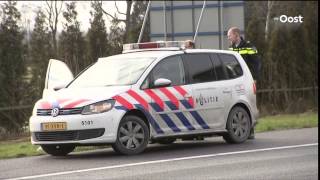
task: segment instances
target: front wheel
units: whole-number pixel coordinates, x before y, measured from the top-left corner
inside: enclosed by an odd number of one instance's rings
[[[54,156],[65,156],[71,152],[75,149],[75,145],[66,144],[63,144],[59,145],[41,145],[41,148],[47,153]]]
[[[120,123],[117,134],[117,137],[116,141],[112,146],[115,151],[122,154],[128,155],[132,155],[140,153],[144,151],[147,146],[149,139],[149,129],[145,122],[140,118],[135,116],[125,116]]]
[[[241,107],[234,107],[230,112],[228,118],[226,127],[228,132],[222,136],[227,143],[241,143],[247,140],[250,134],[251,125],[250,120],[250,118],[246,110]]]

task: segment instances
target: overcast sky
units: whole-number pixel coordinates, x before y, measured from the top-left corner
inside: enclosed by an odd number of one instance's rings
[[[30,28],[32,29],[34,25],[35,12],[36,12],[38,8],[44,9],[46,6],[46,2],[44,1],[18,1],[17,3],[17,7],[21,14],[21,18],[22,24],[28,24],[26,23],[29,19],[30,21]],[[91,10],[90,1],[77,1],[76,3],[76,7],[78,14],[78,20],[81,24],[81,30],[86,32],[90,25],[89,20],[91,18],[90,11]],[[103,4],[103,8],[109,13],[113,15],[117,12],[117,11],[115,7],[115,1],[104,1]],[[126,9],[126,2],[124,1],[116,1],[119,11],[124,13]],[[58,28],[60,32],[62,28],[63,27],[61,23],[64,19],[61,12],[59,19],[59,24]],[[110,18],[106,16],[104,18],[106,22],[106,26],[109,27],[111,18]],[[118,13],[118,17],[123,18],[124,18],[124,16]],[[0,1],[0,5],[1,4],[5,3],[5,1]],[[64,1],[64,3],[69,2],[71,1]],[[65,6],[62,7],[65,8]]]

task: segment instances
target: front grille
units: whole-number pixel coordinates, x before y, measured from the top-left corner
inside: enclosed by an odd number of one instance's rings
[[[37,141],[65,141],[78,140],[82,140],[100,137],[101,136],[104,134],[105,130],[104,128],[100,128],[98,129],[79,130],[69,131],[63,131],[43,132],[36,132],[32,133],[33,138]]]
[[[83,108],[81,107],[79,108],[77,108],[59,109],[59,114],[57,115],[68,115],[77,114],[81,114]],[[37,115],[40,116],[51,116],[51,113],[52,109],[37,109]]]

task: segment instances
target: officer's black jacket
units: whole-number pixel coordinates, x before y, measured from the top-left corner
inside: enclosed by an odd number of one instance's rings
[[[256,47],[252,45],[249,41],[245,41],[241,36],[241,41],[239,45],[236,48],[235,45],[233,45],[228,49],[238,52],[242,56],[249,68],[253,77],[255,80],[259,79],[259,77],[261,66],[261,61],[257,51]]]

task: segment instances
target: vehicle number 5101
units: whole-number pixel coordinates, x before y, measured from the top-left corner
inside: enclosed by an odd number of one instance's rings
[[[81,124],[84,126],[93,125],[93,121],[91,120],[87,120],[89,121],[81,121]]]

